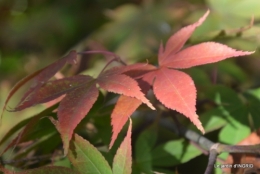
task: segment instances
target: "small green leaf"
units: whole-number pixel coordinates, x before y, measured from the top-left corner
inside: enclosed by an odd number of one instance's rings
[[[94,173],[105,174],[112,174],[112,171],[109,165],[105,159],[97,149],[86,140],[79,136],[80,135],[75,134],[71,142],[69,150],[68,157],[75,168],[82,174],[90,174]]]
[[[220,141],[230,144],[236,144],[248,135],[249,135],[250,131],[248,119],[248,114],[247,109],[244,105],[241,100],[238,96],[236,92],[226,87],[222,86],[215,86],[211,88],[210,88],[208,92],[207,91],[207,96],[211,98],[219,105],[218,107],[221,112],[220,113],[223,117],[223,118],[227,120],[227,124],[221,131],[219,135]]]
[[[224,127],[221,131],[219,135],[219,140],[225,143],[230,144],[236,144],[242,140],[243,139],[247,137],[250,133],[250,129],[249,127],[242,124],[234,120],[232,120],[231,123]]]
[[[136,164],[137,164],[139,169],[144,172],[150,174],[148,173],[152,173],[152,157],[151,153],[153,146],[154,146],[157,139],[157,130],[155,126],[151,126],[151,127],[147,129],[143,132],[141,133],[136,142],[135,147]]]
[[[221,109],[217,108],[215,108],[210,110],[209,110],[205,112],[200,116],[200,120],[202,123],[206,132],[210,132],[218,129],[226,125],[226,121],[227,122],[223,117]]]
[[[179,164],[184,163],[188,161],[201,154],[202,152],[198,149],[192,145],[183,140],[173,140],[175,141],[170,141],[164,144],[157,146],[152,152],[153,161],[153,165],[158,166],[173,166]]]

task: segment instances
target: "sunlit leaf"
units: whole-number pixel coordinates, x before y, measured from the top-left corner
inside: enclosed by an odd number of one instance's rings
[[[197,128],[204,134],[204,130],[202,125],[198,118],[195,105],[196,103],[196,89],[193,80],[186,74],[179,71],[170,69],[171,68],[189,68],[194,66],[217,62],[223,60],[227,58],[248,55],[249,55],[255,52],[237,51],[224,45],[217,43],[211,42],[207,42],[192,46],[185,49],[181,50],[185,43],[194,31],[196,27],[200,26],[204,21],[210,12],[208,10],[197,22],[181,29],[175,34],[173,34],[167,42],[163,53],[163,50],[162,46],[160,46],[158,59],[159,63],[158,69],[143,75],[143,80],[147,82],[151,85],[153,85],[153,89],[156,97],[162,104],[168,108],[175,110],[183,114],[190,119]]]
[[[183,46],[185,43],[189,38],[196,28],[202,24],[208,15],[209,13],[209,11],[207,11],[197,22],[191,25],[185,27],[180,30],[176,33],[171,36],[168,40],[166,44],[165,49],[163,53],[161,51],[160,54],[161,56],[158,57],[159,63],[160,65],[165,64],[165,60],[170,59],[170,55],[176,54]],[[160,50],[162,50],[161,48]]]
[[[99,77],[97,81],[101,88],[102,88],[108,91],[120,94],[124,94],[123,95],[136,98],[140,100],[152,109],[154,110],[155,109],[149,101],[145,98],[143,93],[141,91],[140,87],[139,87],[137,82],[128,76],[127,76],[123,74],[119,74],[121,75],[116,75],[108,76],[102,75],[104,76]]]
[[[111,124],[113,128],[113,133],[110,144],[110,148],[112,147],[119,133],[130,116],[141,104],[141,101],[130,97],[121,95],[119,98],[111,115]]]
[[[225,59],[227,58],[249,55],[255,52],[239,51],[233,49],[221,44],[213,42],[206,42],[200,44],[189,47],[171,56],[169,56],[169,58],[163,62],[163,65],[172,68],[189,68],[195,66],[200,65],[217,62]]]
[[[141,101],[134,98],[122,95],[123,96],[120,96],[111,115],[111,124],[113,129],[113,133],[109,147],[111,148],[113,145],[119,133],[128,119],[133,113],[142,103]],[[141,80],[138,80],[139,84],[142,89],[142,92],[146,93],[149,90],[150,86],[149,84]]]
[[[179,112],[183,114],[191,120],[197,127],[201,132],[205,132],[200,122],[196,113],[196,107],[195,109],[196,99],[196,89],[194,83],[190,77],[184,73],[179,71],[165,68],[162,68],[156,71],[156,78],[154,83],[153,88],[156,98],[160,101],[167,107],[171,109],[176,110]]]

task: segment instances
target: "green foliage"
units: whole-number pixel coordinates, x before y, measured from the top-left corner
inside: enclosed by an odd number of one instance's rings
[[[136,160],[136,164],[138,167],[140,171],[147,173],[152,173],[152,156],[151,152],[156,142],[157,136],[157,130],[155,125],[153,126],[141,133],[137,140],[135,145],[135,149],[136,153],[135,152]]]
[[[154,149],[152,152],[153,160],[153,165],[163,167],[172,166],[187,162],[188,161],[201,154],[202,152],[198,149],[192,145],[188,143],[183,140],[176,140],[174,141],[170,141],[156,147]]]
[[[75,136],[71,143],[72,143],[70,147],[68,157],[77,171],[81,173],[100,173],[105,174],[105,173],[109,174],[112,173],[110,166],[108,164],[105,159],[98,150],[87,141],[77,135],[75,135]]]

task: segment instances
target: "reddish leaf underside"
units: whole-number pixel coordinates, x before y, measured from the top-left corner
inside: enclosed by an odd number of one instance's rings
[[[196,106],[195,108],[196,100],[196,89],[193,80],[186,74],[182,72],[175,70],[169,69],[162,67],[156,71],[156,79],[155,79],[153,87],[154,93],[157,99],[168,108],[175,110],[181,113],[190,119],[199,130],[204,133],[204,130],[200,122],[196,113]]]
[[[90,110],[97,99],[99,93],[95,83],[94,82],[90,82],[90,83],[86,85],[76,89],[68,93],[63,100],[62,100],[58,109],[58,119],[57,128],[61,135],[62,141],[63,141],[64,153],[66,155],[68,151],[70,141],[74,130],[78,124]]]
[[[105,76],[106,75],[101,76],[97,79],[97,83],[101,86],[100,87],[110,92],[112,92],[125,95],[126,96],[133,97],[140,100],[144,103],[149,107],[154,110],[156,110],[155,109],[149,101],[149,100],[146,99],[144,95],[141,91],[140,87],[139,87],[137,82],[128,76],[123,74],[119,74],[121,75],[117,75]]]
[[[61,79],[50,81],[46,83],[39,89],[35,91],[25,99],[23,103],[21,103],[12,111],[19,111],[37,104],[48,102],[57,98],[64,94],[65,94],[85,84],[92,79],[90,76],[81,75],[77,75],[75,76],[69,77]]]
[[[66,62],[70,63],[74,63],[76,62],[76,58],[77,56],[75,51],[71,51],[68,55],[61,59],[60,59],[52,64],[26,77],[17,83],[16,84],[11,90],[8,95],[6,101],[5,101],[3,109],[1,113],[0,120],[2,117],[3,113],[6,108],[7,104],[13,95],[25,84],[29,81],[33,79],[34,80],[34,84],[32,84],[31,88],[25,93],[18,105],[23,102],[25,101],[23,100],[34,91],[38,89],[49,79],[53,76],[64,66]]]
[[[168,56],[176,53],[182,48],[185,43],[189,38],[197,27],[201,25],[209,14],[209,9],[197,22],[191,25],[185,27],[180,30],[169,38],[166,44],[165,49],[163,54],[160,53],[158,58],[159,64],[160,66],[166,60],[170,57]],[[162,50],[162,49],[163,48],[159,49]]]
[[[195,66],[200,65],[217,62],[225,59],[228,58],[248,55],[253,53],[255,52],[239,51],[238,51],[229,47],[225,45],[213,42],[207,42],[189,47],[181,51],[174,55],[170,55],[168,59],[165,60],[161,66],[164,66],[172,68],[189,68]]]
[[[118,149],[114,158],[113,162],[113,166],[112,171],[113,169],[113,174],[131,174],[132,170],[132,154],[131,141],[132,123],[131,118],[130,120],[129,127],[127,133],[127,134],[122,143]]]
[[[142,103],[141,101],[135,98],[130,97],[122,95],[121,95],[118,100],[113,111],[112,110],[111,119],[111,123],[113,131],[111,141],[109,147],[110,148],[112,147],[119,133],[128,119],[134,112]],[[138,82],[141,88],[143,93],[147,93],[148,89],[149,91],[150,86],[149,84],[139,79]]]
[[[30,89],[25,93],[18,105],[19,105],[32,93],[36,91],[40,88],[63,67],[66,63],[75,64],[76,64],[76,61],[77,55],[76,51],[70,51],[70,53],[64,57],[60,59],[46,67],[36,76],[35,77]]]

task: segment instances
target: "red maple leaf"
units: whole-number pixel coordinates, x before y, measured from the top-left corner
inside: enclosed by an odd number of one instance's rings
[[[197,27],[201,25],[209,14],[209,10],[195,23],[183,28],[169,38],[164,49],[161,43],[158,56],[159,68],[151,65],[135,66],[137,67],[132,66],[132,71],[143,72],[149,67],[149,71],[145,73],[141,73],[142,77],[142,80],[150,84],[153,88],[154,93],[157,99],[165,106],[170,109],[175,110],[189,118],[200,131],[204,134],[204,129],[200,122],[196,113],[196,88],[193,81],[190,76],[183,72],[174,69],[180,69],[189,68],[194,66],[217,62],[228,58],[252,54],[254,52],[238,51],[225,45],[213,42],[207,42],[192,46],[182,50],[181,49]],[[138,100],[121,97],[118,101],[112,115],[112,119],[113,133],[110,145],[111,148],[118,134],[130,115],[138,108],[141,103]],[[126,69],[122,72],[134,77],[137,77],[129,74],[130,70]],[[129,103],[125,101],[129,99]],[[142,85],[138,85],[142,88]]]
[[[164,105],[168,108],[175,110],[181,113],[190,119],[199,130],[204,134],[204,130],[200,122],[196,113],[196,89],[193,81],[190,76],[183,72],[173,69],[178,69],[189,68],[194,66],[217,62],[228,58],[247,55],[251,54],[254,52],[238,51],[229,47],[225,45],[213,42],[207,42],[192,46],[182,50],[181,49],[185,43],[194,31],[196,27],[200,26],[208,15],[210,11],[207,11],[197,22],[193,24],[183,28],[169,38],[167,42],[164,50],[162,45],[160,46],[158,58],[159,63],[159,67],[154,71],[147,75],[144,79],[150,79],[146,81],[153,86],[154,93],[157,99]],[[151,79],[155,82],[151,84]]]

